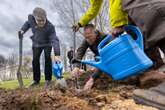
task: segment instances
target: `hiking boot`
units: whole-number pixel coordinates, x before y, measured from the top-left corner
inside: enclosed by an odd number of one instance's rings
[[[46,80],[45,83],[45,89],[51,88],[50,87],[52,82],[50,81],[52,80]]]
[[[35,81],[34,81],[30,84],[29,88],[34,87],[39,87],[39,82]]]
[[[152,87],[150,86],[155,86],[159,84],[165,80],[165,73],[161,72],[157,70],[151,70],[147,72],[146,72],[141,76],[140,77],[140,83],[141,87],[150,87],[148,86]]]
[[[161,110],[165,110],[165,83],[160,84],[159,86],[151,88],[148,90],[138,89],[133,91],[133,99],[134,99],[136,103],[147,105],[155,107]]]

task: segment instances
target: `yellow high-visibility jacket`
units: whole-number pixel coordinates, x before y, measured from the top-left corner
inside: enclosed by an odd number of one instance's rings
[[[124,11],[123,11],[121,3],[121,0],[110,0],[110,23],[113,29],[114,28],[120,26],[122,26],[128,24],[128,16],[126,12]],[[87,24],[93,19],[96,17],[99,12],[99,11],[101,8],[103,1],[104,0],[90,0],[91,5],[88,10],[81,18],[79,21],[79,22],[81,25],[82,26],[86,25]]]

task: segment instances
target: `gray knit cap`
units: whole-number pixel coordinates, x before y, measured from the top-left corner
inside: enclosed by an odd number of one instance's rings
[[[37,18],[42,19],[46,19],[46,17],[47,15],[45,10],[39,7],[36,7],[33,11],[33,15],[37,20]]]

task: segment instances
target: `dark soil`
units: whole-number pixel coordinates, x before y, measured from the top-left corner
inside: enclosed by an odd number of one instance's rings
[[[77,94],[75,91],[75,87],[74,80],[67,80],[68,84],[69,82],[69,88],[66,90],[62,88],[57,87],[53,87],[49,90],[45,90],[41,88],[25,89],[8,90],[0,89],[0,110],[156,110],[156,109],[148,107],[145,108],[144,106],[139,105],[135,104],[133,100],[132,99],[132,91],[136,88],[138,88],[134,85],[130,85],[124,84],[120,82],[116,83],[117,82],[112,82],[102,88],[101,89],[102,85],[96,84],[98,86],[94,87],[91,91],[88,91],[82,94]]]

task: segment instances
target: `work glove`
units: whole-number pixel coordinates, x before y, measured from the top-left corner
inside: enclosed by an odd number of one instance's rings
[[[73,78],[77,78],[81,76],[84,72],[84,70],[80,69],[77,67],[75,67],[71,73],[71,75]]]
[[[119,26],[121,27],[112,28],[111,33],[113,38],[116,38],[117,37],[124,32],[124,26]]]
[[[53,62],[61,62],[61,57],[59,56],[55,56],[54,55]]]
[[[78,31],[80,27],[82,27],[80,23],[76,23],[78,24],[73,25],[72,28],[74,32],[77,32]]]
[[[19,30],[18,33],[19,40],[20,39],[24,38],[23,37],[24,31],[23,30]]]

